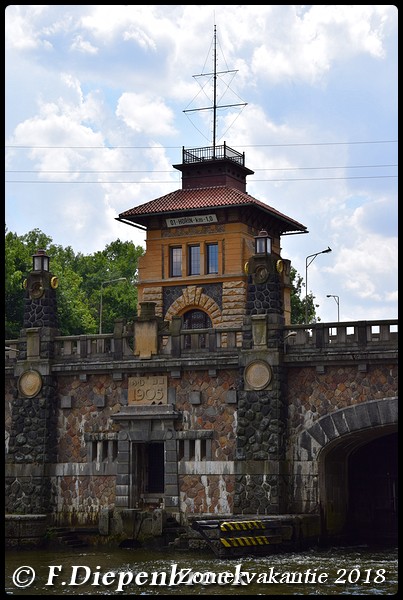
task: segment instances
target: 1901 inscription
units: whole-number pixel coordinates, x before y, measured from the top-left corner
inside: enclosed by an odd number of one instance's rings
[[[128,404],[158,404],[163,404],[167,403],[167,376],[152,376],[148,377],[130,377],[128,380]]]

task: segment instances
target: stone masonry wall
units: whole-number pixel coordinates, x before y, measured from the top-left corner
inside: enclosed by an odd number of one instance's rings
[[[311,512],[318,511],[320,502],[319,489],[320,478],[318,448],[309,432],[332,414],[353,410],[353,415],[349,416],[347,412],[342,413],[340,428],[347,436],[351,426],[355,426],[354,435],[358,436],[360,426],[362,432],[369,431],[372,423],[381,423],[393,417],[394,411],[392,407],[396,400],[398,381],[397,365],[363,365],[350,366],[325,366],[319,370],[314,367],[289,368],[287,393],[288,415],[287,448],[289,512]],[[320,427],[315,436],[325,442],[326,436]],[[329,432],[330,438],[334,449],[336,440]],[[334,479],[330,489],[335,490],[337,486]],[[341,479],[338,484],[342,490],[345,483]],[[378,400],[383,405],[383,409],[376,406]]]
[[[60,405],[58,420],[59,450],[56,474],[53,480],[53,489],[57,502],[57,522],[73,525],[83,524],[96,526],[101,508],[114,508],[116,477],[116,455],[111,454],[109,440],[115,440],[117,450],[117,435],[119,428],[110,417],[120,410],[121,402],[127,402],[127,382],[116,381],[109,375],[98,375],[61,377],[59,381]],[[103,446],[101,453],[97,446],[99,441]]]
[[[168,375],[168,387],[183,418],[175,422],[177,440],[206,439],[209,445],[209,453],[197,462],[180,457],[178,465],[181,510],[188,515],[196,513],[274,514],[278,509],[278,498],[283,495],[281,484],[283,473],[272,469],[286,458],[291,458],[294,441],[301,432],[310,427],[321,417],[338,410],[372,400],[395,397],[397,388],[397,365],[362,365],[288,368],[281,389],[240,391],[241,379],[239,370],[183,370],[179,376]],[[100,509],[114,507],[117,467],[110,449],[116,441],[121,426],[112,419],[127,402],[127,376],[100,374],[93,375],[58,375],[57,390],[51,390],[45,376],[44,391],[49,399],[53,394],[57,420],[49,431],[58,438],[46,446],[45,458],[52,461],[50,479],[31,469],[42,463],[44,424],[46,402],[41,396],[31,399],[18,397],[16,382],[11,378],[6,387],[6,446],[14,464],[21,467],[18,477],[6,477],[6,498],[12,510],[22,513],[40,512],[46,494],[48,510],[59,511],[60,517],[75,523],[96,522]],[[43,498],[34,506],[28,502],[29,497]],[[98,442],[104,449],[102,458],[96,449]],[[283,414],[287,409],[287,431]],[[279,372],[273,380],[279,383]],[[19,466],[17,455],[23,458]],[[285,438],[288,450],[285,457]],[[9,424],[13,413],[13,427]]]
[[[213,475],[186,476],[179,476],[180,500],[180,506],[185,516],[196,514],[212,514],[229,515],[233,513],[233,500],[235,488],[233,475]]]
[[[234,424],[236,405],[227,403],[227,395],[228,391],[236,388],[238,372],[220,371],[215,375],[211,375],[206,371],[185,371],[179,380],[172,379],[169,383],[176,390],[176,409],[183,413],[183,420],[178,425],[178,430],[186,431],[193,430],[210,430],[215,432],[212,443],[212,460],[223,461],[234,460],[236,443],[235,428]],[[190,394],[193,390],[200,391],[200,404],[194,404],[190,398]]]
[[[276,274],[269,275],[265,283],[252,283],[252,277],[248,277],[249,281],[246,307],[248,315],[260,315],[272,313],[282,314],[283,306],[282,290],[281,289],[279,276]]]
[[[11,430],[12,418],[12,412],[13,400],[17,393],[16,381],[12,379],[7,379],[5,389],[5,445],[6,457],[9,449],[9,443]]]
[[[177,429],[183,433],[197,432],[212,432],[211,445],[211,456],[196,463],[192,461],[179,461],[179,471],[180,507],[185,515],[206,513],[215,514],[219,513],[230,514],[233,508],[234,482],[233,474],[236,443],[236,403],[233,403],[233,392],[237,386],[238,372],[221,371],[214,375],[204,371],[185,371],[179,380],[172,379],[169,384],[176,389],[176,408],[184,413],[182,423],[178,423]],[[200,391],[199,403],[194,404],[193,390]]]
[[[281,390],[282,371],[278,366],[273,366],[274,382],[272,388],[259,391],[255,390],[247,390],[239,392],[237,438],[237,460],[238,460],[234,509],[236,514],[278,514],[283,508],[282,504],[284,496],[284,479],[281,472],[281,466],[285,460],[286,406]]]
[[[396,396],[398,381],[398,374],[397,365],[369,365],[366,369],[361,370],[359,366],[324,367],[324,372],[319,372],[314,368],[293,368],[288,370],[287,391],[289,434],[289,444],[292,445],[293,436],[302,430],[308,428],[321,417],[340,409],[370,400]]]
[[[59,378],[59,392],[61,400],[61,407],[59,411],[58,424],[59,446],[58,463],[79,463],[87,461],[87,443],[85,439],[85,434],[100,434],[108,432],[119,431],[119,426],[114,423],[110,416],[119,412],[122,400],[127,403],[127,381],[114,381],[110,375],[91,375],[82,380],[77,376],[63,377]]]
[[[107,508],[113,509],[115,502],[115,475],[111,476],[100,476],[92,475],[91,477],[82,475],[72,476],[58,476],[54,480],[53,492],[57,500],[57,512],[55,515],[55,524],[75,526],[83,525],[96,527],[98,524],[101,510]]]
[[[51,468],[52,476],[46,483],[49,496],[49,505],[55,514],[55,520],[58,524],[83,525],[96,525],[102,508],[114,508],[117,467],[114,456],[108,455],[110,444],[117,443],[120,426],[111,417],[127,404],[127,377],[116,380],[110,375],[98,374],[84,375],[63,375],[58,378],[57,421],[53,429],[57,434],[57,458]],[[181,509],[186,513],[203,512],[231,514],[233,507],[234,483],[234,464],[236,441],[236,387],[238,383],[238,371],[184,371],[180,378],[168,377],[168,386],[174,393],[176,409],[184,416],[176,425],[176,430],[191,438],[208,433],[209,452],[198,464],[194,473],[195,461],[182,461],[182,471],[179,477]],[[11,401],[11,396],[16,393],[11,388],[8,394],[10,400],[9,405],[17,406],[15,399]],[[24,494],[29,492],[27,481],[22,483]],[[104,457],[100,456],[99,443],[103,445]],[[10,482],[10,495],[15,491],[15,483],[12,491]]]
[[[24,328],[47,327],[58,328],[56,290],[52,289],[45,289],[44,293],[42,298],[34,300],[30,299],[28,289],[25,293],[24,304]]]
[[[175,299],[167,309],[165,314],[162,288],[144,288],[141,301],[156,302],[156,315],[170,321],[173,316],[180,315],[189,307],[196,308],[206,311],[211,319],[214,326],[235,327],[242,325],[246,312],[245,308],[247,288],[247,284],[242,281],[231,281],[222,283],[222,293],[220,298],[217,298],[217,293],[209,295],[213,287],[206,284],[199,286],[176,286],[172,288],[172,296],[174,289],[176,294]],[[170,288],[165,291],[165,295],[169,297]],[[214,286],[221,291],[221,285]],[[180,293],[176,290],[181,289]]]
[[[33,398],[21,397],[15,388],[12,392],[11,409],[11,421],[6,439],[7,454],[5,463],[17,465],[8,470],[5,479],[5,511],[23,514],[48,513],[52,507],[51,484],[49,476],[49,465],[56,460],[57,450],[56,406],[57,400],[54,378],[47,376],[43,376],[43,386],[41,392]]]

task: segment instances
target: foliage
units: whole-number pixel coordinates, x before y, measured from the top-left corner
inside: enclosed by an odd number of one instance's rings
[[[302,277],[297,272],[295,268],[291,267],[290,271],[291,291],[291,324],[304,324],[306,316],[306,305],[308,308],[308,323],[313,323],[321,320],[316,315],[316,308],[314,302],[314,297],[311,293],[301,299],[302,289],[304,285]]]
[[[144,252],[143,248],[130,242],[114,241],[103,250],[90,255],[76,254],[70,246],[65,248],[54,244],[51,237],[36,229],[20,237],[6,230],[5,241],[5,331],[6,339],[18,338],[24,317],[24,303],[23,282],[32,268],[32,256],[40,249],[44,249],[50,259],[50,272],[59,278],[58,297],[58,321],[61,335],[74,335],[98,333],[100,323],[101,289],[102,291],[102,333],[112,332],[115,320],[119,318],[130,320],[137,314],[137,291],[135,287],[138,259]],[[123,278],[123,282],[110,281]]]

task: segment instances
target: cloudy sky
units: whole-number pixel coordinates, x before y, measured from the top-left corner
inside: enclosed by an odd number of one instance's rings
[[[247,167],[255,172],[247,180],[247,193],[305,225],[310,233],[282,237],[282,253],[304,279],[308,261],[308,291],[314,293],[318,316],[325,322],[337,321],[337,300],[338,296],[341,321],[397,318],[397,8],[393,5],[147,5],[9,5],[5,12],[5,70],[6,188],[5,219],[7,230],[22,235],[37,227],[52,238],[55,243],[89,255],[117,239],[144,246],[144,233],[114,219],[125,210],[181,188],[181,174],[171,165],[180,163],[182,148],[212,145],[213,111],[193,109],[212,107],[214,30],[216,26],[217,72],[217,100],[217,109],[216,140],[245,153]],[[330,246],[332,252],[307,259]]]

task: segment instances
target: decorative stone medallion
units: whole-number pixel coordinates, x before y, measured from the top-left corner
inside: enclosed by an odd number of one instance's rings
[[[269,275],[269,271],[265,265],[258,265],[254,273],[254,277],[255,283],[260,284],[265,283],[267,280]]]
[[[272,372],[271,368],[269,364],[262,360],[256,360],[249,364],[245,369],[244,376],[245,380],[249,386],[253,389],[258,390],[262,390],[268,386],[272,378]]]
[[[42,377],[38,371],[34,370],[28,370],[23,373],[19,378],[18,383],[18,388],[20,393],[24,396],[28,398],[32,398],[36,396],[40,391],[42,387]]]

